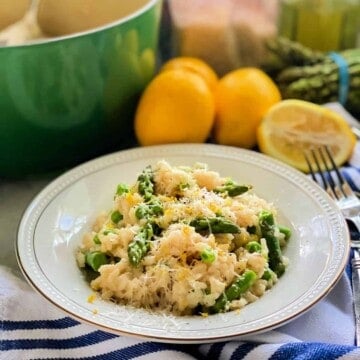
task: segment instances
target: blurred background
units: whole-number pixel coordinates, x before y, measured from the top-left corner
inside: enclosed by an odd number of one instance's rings
[[[268,52],[266,45],[267,41],[278,36],[282,36],[315,50],[324,51],[335,51],[360,47],[360,1],[356,0],[225,0],[221,1],[211,0],[167,0],[164,4],[162,31],[161,51],[165,59],[178,55],[200,57],[210,64],[221,75],[233,69],[243,66],[261,66],[266,64]]]
[[[237,69],[252,67],[260,69],[273,79],[280,92],[282,99],[293,98],[320,104],[339,102],[357,119],[360,115],[360,0],[139,0],[133,1],[99,0],[22,0],[16,1],[0,0],[0,176],[12,177],[63,170],[99,155],[139,145],[134,129],[134,119],[140,97],[163,64],[171,59],[181,57],[193,57],[201,60],[211,67],[219,78]],[[334,51],[340,56],[328,55]]]

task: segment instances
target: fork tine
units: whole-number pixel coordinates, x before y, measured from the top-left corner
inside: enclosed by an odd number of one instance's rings
[[[345,196],[346,198],[346,195],[343,190],[342,187],[343,178],[341,182],[339,176],[341,176],[337,167],[335,163],[328,147],[329,146],[325,146],[321,148],[319,148],[319,153],[327,173],[329,183],[338,200],[339,200]],[[334,179],[332,171],[335,170],[336,174],[338,177],[340,183],[340,187],[338,184]],[[328,166],[328,161],[330,159],[331,167]],[[328,160],[325,158],[324,150],[326,154],[328,159]]]
[[[316,170],[320,176],[322,181],[323,187],[330,196],[335,199],[338,199],[337,193],[335,190],[333,181],[331,182],[327,180],[323,169],[320,164],[320,159],[324,164],[325,168],[327,168],[327,166],[326,162],[324,162],[324,158],[322,153],[321,152],[320,148],[316,149],[319,154],[319,157],[316,153],[315,149],[311,149],[312,159],[313,157],[314,162],[316,165]]]
[[[340,188],[345,197],[350,196],[356,196],[345,178],[344,178],[336,164],[330,151],[328,147],[329,146],[325,146],[325,150],[330,161],[332,165],[332,167],[335,172],[340,184]]]
[[[333,199],[337,200],[341,200],[345,198],[357,198],[357,196],[337,166],[331,153],[329,146],[325,145],[320,147],[311,148],[308,152],[304,152],[303,154],[313,180],[319,184],[316,174],[317,172],[321,179],[321,184],[320,184]]]
[[[324,166],[325,170],[327,174],[327,178],[329,183],[331,187],[335,192],[336,189],[336,183],[331,173],[331,170],[328,165],[328,162],[324,154],[323,148],[321,146],[318,150],[320,157]],[[329,154],[328,151],[327,154]],[[327,148],[326,146],[325,148]]]
[[[304,157],[309,169],[311,176],[313,180],[313,181],[318,182],[316,177],[315,174],[315,170],[314,170],[312,165],[306,152],[304,152]]]

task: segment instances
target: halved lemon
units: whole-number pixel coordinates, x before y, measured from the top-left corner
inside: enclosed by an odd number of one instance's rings
[[[290,100],[284,100],[272,106],[266,114],[257,130],[257,140],[260,151],[305,172],[309,171],[304,155],[304,153],[312,148],[324,145],[328,145],[333,155],[335,163],[339,166],[346,162],[350,157],[356,142],[356,138],[345,119],[340,115],[333,111],[322,106],[301,100],[288,99]]]

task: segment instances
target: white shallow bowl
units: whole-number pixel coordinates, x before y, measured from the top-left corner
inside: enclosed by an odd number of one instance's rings
[[[104,330],[122,335],[137,336],[156,341],[179,343],[196,343],[228,340],[235,337],[259,333],[279,326],[295,318],[309,309],[331,290],[341,275],[347,262],[350,242],[346,224],[337,207],[324,191],[302,173],[271,158],[255,152],[231,147],[207,144],[187,144],[183,145],[166,145],[126,150],[96,159],[79,166],[59,177],[42,190],[26,209],[19,227],[16,247],[19,264],[24,274],[32,286],[48,300],[71,316],[81,321],[92,324]],[[111,208],[116,186],[119,182],[133,183],[144,167],[164,158],[173,165],[191,165],[197,162],[204,162],[223,176],[229,176],[240,182],[252,184],[256,194],[275,204],[279,211],[279,222],[290,227],[293,234],[285,251],[290,262],[286,272],[277,284],[260,299],[237,312],[212,315],[206,318],[198,316],[176,317],[106,302],[98,298],[91,304],[87,300],[92,291],[76,264],[75,253],[84,233],[88,231],[99,212]]]

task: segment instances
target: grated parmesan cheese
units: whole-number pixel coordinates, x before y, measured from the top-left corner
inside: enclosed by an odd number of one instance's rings
[[[221,177],[217,172],[209,171],[205,164],[197,164],[192,167],[174,167],[162,159],[153,167],[154,195],[162,207],[162,212],[150,218],[160,229],[160,233],[154,235],[149,243],[148,250],[136,267],[131,263],[128,251],[129,247],[149,218],[138,218],[136,210],[139,205],[148,206],[149,204],[140,192],[138,182],[129,188],[129,192],[115,196],[113,208],[106,216],[102,213],[89,234],[85,235],[77,256],[79,267],[85,267],[85,253],[96,250],[106,254],[110,261],[98,268],[98,275],[91,283],[91,287],[105,299],[144,308],[168,312],[178,315],[193,314],[196,308],[211,308],[227,287],[231,284],[247,269],[253,270],[257,275],[256,283],[239,298],[226,305],[226,309],[232,310],[241,308],[260,297],[276,282],[276,278],[266,281],[261,278],[268,266],[268,250],[265,239],[249,232],[249,227],[259,227],[258,214],[265,209],[276,215],[276,210],[274,206],[250,191],[234,197],[215,191],[230,179]],[[240,228],[240,233],[213,233],[209,231],[196,231],[195,227],[190,225],[191,221],[200,218],[215,218],[219,216],[235,224]],[[248,253],[245,245],[251,241],[258,241],[261,246],[261,253]],[[110,213],[116,210],[123,216],[117,224],[112,223]],[[205,250],[213,253],[211,262],[202,262],[201,255]],[[96,234],[101,243],[94,244],[93,239]],[[203,316],[208,316],[207,311],[198,311]],[[87,301],[92,302],[95,297],[90,296]]]

